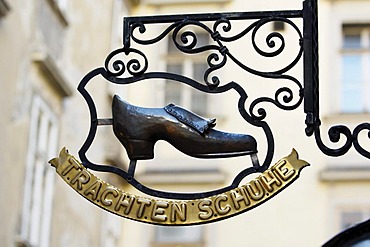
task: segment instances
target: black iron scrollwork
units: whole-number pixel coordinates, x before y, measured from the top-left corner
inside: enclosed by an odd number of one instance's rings
[[[82,80],[78,88],[88,103],[91,115],[91,125],[88,137],[79,153],[82,163],[87,167],[95,170],[112,172],[118,174],[138,189],[153,196],[180,199],[191,199],[214,195],[237,187],[243,178],[249,174],[262,172],[269,168],[274,154],[275,147],[273,135],[270,126],[264,120],[268,114],[264,108],[260,107],[261,103],[270,103],[283,110],[294,110],[303,102],[303,86],[299,80],[288,73],[301,59],[303,52],[302,40],[304,35],[292,19],[303,17],[303,10],[291,11],[255,12],[166,16],[148,17],[129,17],[124,19],[124,46],[110,53],[106,59],[104,68],[98,69],[91,72]],[[266,136],[267,150],[266,157],[261,165],[255,160],[252,167],[247,167],[236,176],[231,185],[213,191],[194,193],[171,193],[152,189],[145,186],[135,179],[134,174],[136,161],[131,161],[130,168],[127,172],[119,168],[105,165],[94,164],[87,158],[86,154],[95,136],[98,125],[97,113],[93,100],[85,88],[90,79],[100,74],[110,82],[122,85],[155,78],[168,79],[191,86],[196,89],[206,93],[217,94],[235,90],[239,95],[237,107],[241,116],[247,123],[262,129]],[[286,47],[286,43],[283,34],[272,31],[265,38],[268,51],[259,47],[256,36],[262,28],[275,21],[281,21],[292,27],[297,32],[297,55],[287,64],[274,71],[263,71],[250,67],[228,49],[228,44],[241,39],[245,39],[250,36],[249,44],[253,47],[256,53],[262,57],[271,58],[277,57],[283,53]],[[134,46],[146,46],[158,43],[170,36],[173,44],[180,52],[192,55],[204,53],[208,67],[204,72],[204,83],[185,76],[166,72],[150,71],[148,58],[142,51]],[[247,93],[242,85],[233,81],[222,82],[216,72],[220,70],[230,61],[235,64],[243,71],[259,77],[284,82],[284,86],[276,90],[274,97],[261,97],[249,102]],[[142,38],[151,24],[159,23],[167,23],[168,25],[161,33],[151,38]],[[209,35],[211,41],[207,44],[200,44],[197,33],[190,27],[194,27]],[[233,27],[233,20],[245,20],[249,22],[243,30],[235,34]]]
[[[131,49],[125,49],[121,48],[114,51],[107,56],[105,63],[105,68],[109,74],[115,77],[119,77],[123,75],[126,71],[132,76],[137,76],[143,74],[147,70],[148,66],[148,61],[144,53],[138,50],[130,48]],[[126,64],[121,58],[113,59],[119,55],[123,55],[128,56],[134,54],[139,55],[142,60],[142,62],[137,58],[130,58]]]
[[[328,133],[330,140],[335,143],[343,137],[347,138],[342,147],[335,149],[329,148],[322,142],[320,133],[318,67],[317,0],[304,0],[302,10],[254,12],[199,14],[163,16],[135,17],[128,17],[124,19],[124,32],[123,47],[110,53],[106,59],[104,68],[99,68],[91,72],[83,78],[78,89],[87,101],[90,110],[91,120],[90,131],[86,140],[79,153],[82,163],[87,167],[95,170],[112,172],[118,174],[138,189],[154,196],[179,199],[191,199],[214,195],[237,187],[243,178],[249,174],[262,172],[269,168],[274,155],[275,147],[273,134],[269,125],[265,120],[269,112],[262,106],[266,103],[273,105],[282,110],[296,110],[304,101],[304,110],[306,114],[306,132],[308,136],[315,135],[317,145],[326,155],[337,156],[345,154],[353,145],[356,150],[365,157],[370,158],[370,152],[364,149],[359,142],[358,137],[362,131],[370,131],[370,123],[359,124],[352,133],[347,126],[332,126]],[[202,92],[212,94],[218,94],[233,90],[239,95],[237,107],[242,118],[249,124],[262,129],[266,137],[267,151],[262,164],[254,161],[252,166],[246,168],[238,174],[230,185],[220,189],[212,191],[195,193],[172,193],[151,189],[141,184],[134,176],[136,161],[131,161],[129,171],[124,171],[116,167],[95,164],[88,160],[86,154],[95,136],[99,122],[94,102],[85,87],[92,78],[99,75],[113,83],[123,85],[151,79],[164,79],[186,84]],[[145,53],[139,47],[153,45],[170,38],[179,52],[189,55],[203,54],[208,66],[204,72],[203,83],[194,79],[183,75],[160,71],[153,71],[149,69],[149,61]],[[288,44],[283,32],[270,31],[264,38],[264,47],[256,41],[259,32],[273,22],[283,22],[296,33],[296,39],[297,53],[292,53],[292,59],[285,64],[276,63],[279,67],[272,70],[257,69],[248,64],[248,57],[240,58],[238,53],[229,49],[229,44],[243,39],[243,45],[249,44],[257,55],[264,59],[276,59],[286,51]],[[225,82],[217,75],[228,63],[233,63],[244,73],[275,82],[280,86],[271,97],[266,96],[253,98],[248,95],[243,82],[238,83],[232,80]],[[304,83],[291,74],[293,70],[303,58]],[[153,24],[166,24],[164,30],[152,37],[148,38],[147,31]],[[201,43],[195,29],[199,29],[210,37],[210,42],[206,44]],[[238,31],[234,26],[234,21],[246,21],[245,27]],[[301,22],[303,19],[303,25],[296,24]]]
[[[365,157],[369,159],[370,157],[370,152],[369,152],[361,146],[358,139],[360,132],[364,131],[368,131],[368,138],[370,138],[370,123],[362,123],[354,128],[353,132],[346,126],[342,125],[338,125],[330,127],[328,131],[329,140],[334,143],[338,143],[341,139],[341,137],[345,137],[345,142],[341,147],[337,148],[330,148],[324,144],[321,138],[320,125],[316,127],[314,132],[317,144],[321,151],[325,154],[329,156],[335,156],[333,157],[341,156],[347,153],[353,145],[353,146],[358,153]]]

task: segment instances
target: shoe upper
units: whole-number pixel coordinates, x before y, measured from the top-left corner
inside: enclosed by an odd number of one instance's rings
[[[257,152],[257,144],[255,139],[249,135],[224,132],[213,129],[215,125],[215,119],[205,119],[181,107],[171,104],[163,108],[145,108],[132,105],[115,95],[112,104],[113,129],[116,136],[127,149],[130,148],[133,141],[140,141],[149,142],[153,144],[159,140],[165,140],[179,150],[188,155],[200,158],[209,158],[230,157],[251,154]],[[130,152],[136,152],[131,150]]]

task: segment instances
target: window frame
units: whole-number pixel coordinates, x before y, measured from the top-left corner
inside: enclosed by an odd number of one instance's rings
[[[341,65],[341,70],[339,96],[340,97],[339,104],[340,113],[345,114],[361,114],[370,112],[370,72],[368,68],[370,68],[370,22],[366,24],[349,24],[343,23],[341,27],[341,35],[342,41],[340,53]],[[347,90],[344,88],[352,86],[350,84],[345,82],[345,74],[347,70],[344,65],[344,60],[346,56],[355,56],[358,55],[360,59],[360,70],[361,74],[359,79],[360,81],[359,86],[353,86],[354,90],[361,91],[361,94],[357,97],[361,97],[361,108],[357,109],[347,109],[343,106],[347,102],[344,98]],[[346,47],[345,40],[345,35],[358,34],[360,35],[360,47],[356,48],[352,48]]]
[[[39,95],[34,95],[32,105],[30,119],[30,127],[25,175],[20,233],[22,242],[31,244],[31,246],[36,246],[45,247],[49,246],[51,227],[53,198],[53,194],[55,177],[55,172],[48,165],[48,158],[56,153],[59,129],[58,123],[56,115]]]
[[[340,231],[343,231],[354,226],[355,225],[370,218],[370,205],[359,205],[353,206],[355,205],[352,206],[342,207],[338,209],[338,222],[337,226]],[[352,224],[345,226],[343,224],[343,214],[347,214],[345,213],[359,213],[360,215],[360,219],[356,219]]]

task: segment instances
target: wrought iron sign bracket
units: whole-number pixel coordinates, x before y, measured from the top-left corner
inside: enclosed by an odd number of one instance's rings
[[[228,217],[248,210],[269,199],[286,185],[290,184],[298,177],[300,170],[308,164],[298,159],[296,151],[271,167],[275,149],[275,143],[273,133],[266,119],[267,110],[261,106],[266,103],[287,111],[295,110],[303,103],[307,136],[314,135],[319,148],[325,155],[336,156],[344,155],[353,146],[364,157],[370,158],[370,152],[361,147],[358,140],[359,133],[364,130],[370,130],[370,123],[359,124],[352,133],[348,128],[342,125],[330,127],[329,137],[332,142],[338,142],[342,134],[346,139],[345,145],[337,149],[330,148],[323,143],[320,131],[319,100],[318,27],[317,0],[304,0],[302,10],[220,13],[134,17],[125,17],[123,24],[123,47],[112,52],[107,56],[104,66],[91,71],[81,80],[78,89],[86,101],[90,112],[90,129],[86,140],[78,153],[82,164],[63,150],[58,158],[52,161],[58,172],[73,188],[93,202],[108,210],[132,219],[157,224],[199,224],[219,220],[221,215]],[[176,105],[170,104],[163,108],[146,108],[135,106],[116,96],[112,100],[112,119],[98,118],[96,107],[93,99],[86,87],[91,80],[98,76],[113,84],[124,85],[154,79],[169,80],[187,85],[205,94],[220,94],[230,91],[236,92],[238,96],[236,106],[242,119],[249,125],[262,130],[266,138],[267,151],[263,160],[258,153],[257,142],[252,135],[227,133],[214,129],[216,119],[206,119]],[[246,155],[251,157],[252,165],[239,172],[230,185],[211,191],[192,193],[179,193],[162,191],[144,186],[135,176],[136,163],[141,160],[154,158],[153,148],[157,140],[165,140],[185,154],[198,158],[225,158]],[[144,52],[143,47],[157,44],[169,39],[179,52],[191,56],[202,54],[206,59],[207,68],[203,72],[203,80],[199,81],[187,76],[166,71],[158,71],[150,69],[148,56]],[[244,61],[246,57],[239,57],[238,52],[232,51],[230,44],[242,40],[248,40],[242,44],[250,44],[256,54],[262,58],[275,59],[286,50],[287,43],[283,33],[272,31],[265,38],[267,48],[261,48],[256,37],[262,28],[273,22],[282,22],[291,28],[295,36],[294,42],[296,46],[291,60],[284,64],[277,63],[277,68],[272,70],[257,69]],[[131,162],[127,171],[117,167],[95,163],[89,160],[86,154],[93,142],[98,128],[102,125],[112,125],[114,133],[126,150]],[[150,196],[174,200],[184,200],[188,203],[163,202],[152,200],[142,201],[136,206],[140,208],[143,203],[153,208],[152,221],[142,214],[125,213],[114,211],[127,199],[126,203],[137,202],[134,196],[110,187],[84,169],[115,173],[139,190]],[[228,63],[232,63],[245,73],[260,79],[278,82],[282,84],[271,97],[266,96],[250,99],[246,85],[233,80],[223,81],[217,74]],[[200,213],[191,208],[193,220],[168,222],[157,212],[163,212],[164,208],[176,208],[178,213],[187,208],[197,207]],[[94,195],[99,188],[105,188],[103,195],[113,195],[118,201],[115,208],[108,208],[113,203],[104,199],[97,200]],[[145,35],[148,29],[158,24],[165,25],[164,29],[153,37],[149,38]],[[210,43],[202,45],[194,28],[200,29],[209,36]],[[255,173],[260,175],[254,182],[246,185],[239,185],[246,176]],[[293,75],[293,68],[297,68],[303,64],[303,82]],[[216,205],[214,209],[218,214],[208,215],[201,210],[211,205]],[[261,191],[265,190],[262,196],[254,194],[247,189],[253,186]],[[234,22],[245,23],[243,30],[235,29]],[[230,201],[229,207],[217,207],[220,202]],[[246,205],[242,209],[238,203],[243,197]],[[278,188],[270,186],[269,181],[274,181]]]
[[[336,143],[341,139],[341,134],[345,138],[345,142],[340,148],[331,148],[324,144],[321,137],[320,127],[321,125],[319,106],[319,63],[318,40],[318,30],[317,1],[304,1],[303,15],[304,23],[304,104],[304,108],[306,115],[306,132],[307,136],[315,135],[316,142],[318,147],[325,155],[337,157],[346,154],[353,145],[357,152],[361,155],[369,159],[370,157],[370,152],[362,147],[358,139],[359,133],[366,130],[370,131],[370,124],[368,123],[362,123],[357,125],[352,132],[347,126],[341,125],[336,125],[331,127],[328,132],[329,138],[331,142]],[[370,132],[368,134],[370,139]]]
[[[369,129],[369,124],[365,123],[358,126],[351,135],[349,128],[342,126],[334,126],[329,131],[330,141],[337,142],[342,134],[347,138],[345,145],[337,149],[330,149],[322,142],[320,131],[319,102],[318,34],[317,0],[304,0],[302,10],[221,13],[136,17],[126,17],[123,24],[124,28],[123,47],[112,52],[106,59],[104,68],[99,68],[89,73],[81,82],[78,88],[88,104],[91,116],[91,126],[88,138],[80,150],[79,155],[84,165],[89,168],[96,170],[113,172],[121,176],[138,188],[154,196],[184,199],[214,195],[237,187],[243,178],[252,173],[260,173],[268,169],[271,164],[275,148],[273,134],[268,123],[264,121],[267,114],[265,108],[257,108],[261,102],[270,103],[283,110],[294,110],[303,102],[306,115],[306,134],[310,136],[314,135],[318,146],[326,155],[337,156],[344,155],[353,144],[357,151],[365,157],[369,157],[369,152],[361,148],[357,140],[358,133],[364,129]],[[130,174],[115,167],[95,164],[88,160],[86,153],[94,138],[98,125],[112,124],[111,120],[98,119],[95,105],[92,98],[85,88],[90,78],[100,75],[112,83],[124,85],[155,78],[171,80],[189,85],[205,93],[218,94],[234,89],[239,95],[238,110],[247,123],[262,129],[266,135],[268,150],[265,158],[260,166],[257,157],[252,155],[253,166],[245,169],[238,174],[230,186],[215,191],[192,194],[171,193],[156,191],[148,188],[141,184]],[[297,34],[297,43],[299,47],[296,56],[288,65],[273,71],[260,71],[246,65],[234,54],[227,49],[228,44],[244,38],[251,33],[251,42],[256,52],[263,57],[274,58],[281,54],[285,48],[284,36],[278,32],[271,32],[266,38],[266,43],[273,51],[262,51],[256,42],[255,37],[260,28],[267,24],[278,21],[283,22],[293,28]],[[148,71],[149,62],[147,57],[138,47],[156,44],[168,37],[171,36],[174,44],[180,52],[193,55],[208,52],[207,62],[208,68],[204,73],[204,82],[200,82],[183,75],[157,71]],[[234,63],[246,72],[262,78],[277,80],[284,80],[294,83],[294,88],[285,85],[276,91],[275,98],[261,97],[249,103],[249,110],[245,107],[248,97],[245,89],[239,84],[233,81],[222,83],[216,73],[229,61]],[[147,39],[140,38],[140,34],[145,34],[146,30],[153,24],[167,24],[166,29],[153,38]],[[186,27],[195,26],[209,34],[213,43],[199,46],[196,33]],[[303,56],[303,83],[290,74],[292,68],[296,67]],[[240,32],[235,35],[227,35],[233,29],[232,21],[247,21],[251,22]],[[303,19],[303,27],[299,28],[293,20]],[[131,160],[130,171],[134,171],[137,160]],[[120,55],[126,57],[126,61],[116,57]],[[274,39],[281,42],[279,48]]]

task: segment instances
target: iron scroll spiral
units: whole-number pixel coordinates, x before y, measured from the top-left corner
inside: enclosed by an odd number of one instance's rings
[[[370,159],[370,152],[363,148],[359,142],[359,134],[364,131],[368,131],[367,136],[370,140],[370,123],[362,123],[353,129],[353,133],[347,126],[341,125],[336,125],[329,128],[328,133],[329,140],[333,143],[337,143],[341,140],[341,136],[345,138],[345,141],[343,145],[337,148],[331,148],[324,144],[321,138],[320,125],[316,127],[314,132],[317,144],[321,151],[326,155],[336,157],[341,156],[347,153],[353,145],[353,146],[358,153],[367,158]]]

